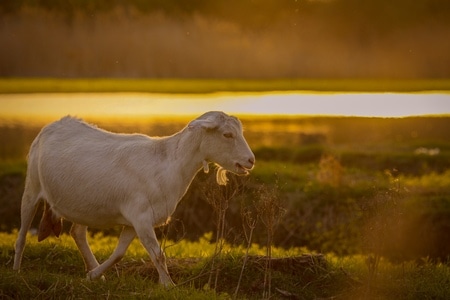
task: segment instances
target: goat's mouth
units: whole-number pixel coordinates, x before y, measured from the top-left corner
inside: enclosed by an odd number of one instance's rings
[[[253,168],[253,165],[250,167],[249,168],[244,166],[239,163],[237,163],[235,164],[237,172],[236,173],[240,175],[248,175],[250,170]]]

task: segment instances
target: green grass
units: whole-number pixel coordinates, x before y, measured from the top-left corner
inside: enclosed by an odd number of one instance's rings
[[[23,298],[129,298],[138,299],[151,297],[158,299],[231,299],[234,293],[243,263],[244,249],[226,245],[220,257],[216,258],[216,270],[220,283],[215,290],[207,285],[214,248],[206,236],[196,242],[181,241],[166,248],[170,273],[179,286],[168,291],[157,284],[157,274],[138,240],[133,242],[125,257],[121,262],[106,273],[106,281],[86,281],[84,277],[83,264],[73,241],[67,234],[58,239],[52,238],[38,244],[35,237],[29,235],[21,272],[17,273],[12,270],[13,246],[16,236],[16,231],[12,234],[0,233],[0,298],[4,299]],[[325,256],[325,261],[291,266],[281,264],[283,260],[272,263],[272,294],[274,299],[284,299],[282,294],[304,299],[330,298],[337,299],[447,299],[450,295],[450,286],[447,281],[450,276],[450,266],[442,263],[433,264],[423,260],[419,265],[413,262],[400,264],[395,264],[382,260],[373,274],[368,269],[366,263],[367,256],[356,256],[338,257],[330,254]],[[251,258],[244,269],[241,287],[237,295],[238,299],[260,299],[263,294],[263,278],[266,271],[261,261],[264,250],[256,246],[250,249]],[[117,238],[96,235],[89,237],[94,253],[100,261],[105,260],[117,243]],[[273,254],[277,257],[291,257],[301,255],[305,249],[295,249],[285,250],[276,248]]]
[[[410,92],[433,91],[450,91],[450,80],[444,79],[403,80],[371,79],[281,79],[259,80],[233,79],[104,79],[100,78],[84,79],[29,78],[1,78],[0,83],[0,93],[60,93],[83,92],[137,92],[160,93],[209,93],[225,91],[230,92],[253,92],[276,91],[308,91],[331,92]]]

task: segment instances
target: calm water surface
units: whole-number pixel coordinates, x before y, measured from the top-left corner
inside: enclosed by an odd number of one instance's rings
[[[69,114],[81,117],[141,117],[164,116],[198,115],[206,111],[219,110],[232,114],[259,115],[271,114],[282,115],[301,115],[364,116],[401,117],[415,115],[450,114],[450,93],[415,93],[411,94],[391,93],[285,93],[235,93],[191,94],[187,95],[179,94],[109,93],[33,94],[6,94],[0,95],[0,118],[57,118]]]

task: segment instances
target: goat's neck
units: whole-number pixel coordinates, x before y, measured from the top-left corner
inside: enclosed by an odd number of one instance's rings
[[[187,188],[195,176],[202,167],[203,163],[205,159],[199,150],[201,141],[200,136],[198,136],[189,132],[187,128],[175,135],[169,138],[170,140],[171,153],[175,154],[173,158],[173,163],[175,167],[183,178],[183,182],[184,182]]]

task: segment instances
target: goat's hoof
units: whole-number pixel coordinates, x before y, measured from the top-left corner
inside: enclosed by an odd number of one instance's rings
[[[99,279],[103,282],[105,282],[106,281],[106,277],[103,275],[102,275],[98,277],[95,276],[91,273],[93,272],[88,272],[86,278],[87,281],[93,281]]]
[[[93,281],[93,278],[92,280],[91,275],[89,271],[86,276],[86,280],[89,281]]]

